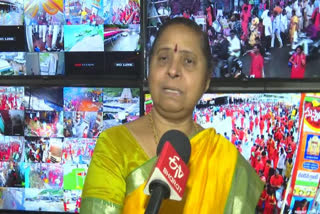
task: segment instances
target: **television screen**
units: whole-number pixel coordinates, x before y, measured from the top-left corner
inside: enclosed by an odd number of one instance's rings
[[[9,161],[11,162],[3,162],[0,167],[0,171],[1,171],[3,175],[1,181],[2,187],[22,187],[25,179],[24,168],[24,163],[20,162],[21,163],[17,162]]]
[[[25,137],[25,159],[24,161],[28,163],[61,163],[62,157],[62,151],[63,139],[61,138],[50,138],[30,137]]]
[[[104,129],[138,119],[140,112],[140,88],[97,88],[75,87],[16,87],[2,86],[0,90],[0,175],[0,192],[3,196],[0,202],[0,213],[4,210],[54,212],[63,212],[78,213],[81,200],[81,193],[88,168],[99,135]]]
[[[70,112],[64,112],[64,118],[63,120],[65,121],[64,128],[64,137],[83,138],[97,138],[102,130],[103,126],[102,121],[103,121],[102,116],[103,116],[102,112],[85,112],[74,111]]]
[[[112,75],[125,77],[128,79],[132,78],[136,78],[140,76],[140,72],[142,68],[141,63],[141,56],[140,52],[106,52],[104,56],[105,58],[105,66],[108,73]]]
[[[63,35],[64,29],[64,25],[29,25],[31,26],[26,26],[26,36],[28,51],[31,52],[59,52],[64,50],[64,33]]]
[[[22,161],[23,159],[23,151],[24,145],[23,147],[24,142],[24,138],[20,136],[7,136],[4,135],[0,136],[0,144],[1,150],[0,159],[5,162],[9,162],[11,160],[18,162]]]
[[[49,76],[60,75],[64,75],[65,73],[65,57],[64,53],[60,52],[44,52],[40,53],[26,53],[26,75],[32,76],[36,75]]]
[[[0,134],[4,135],[15,136],[23,136],[24,113],[24,111],[20,110],[0,110]]]
[[[102,88],[91,88],[69,87],[65,87],[63,90],[64,104],[64,110],[67,111],[80,111],[101,112],[103,108],[103,95]]]
[[[0,97],[1,101],[0,110],[23,110],[25,109],[24,98],[24,87],[18,87],[4,86],[0,86]]]
[[[38,1],[30,0],[24,0],[24,8],[25,24],[28,25],[63,25],[65,22],[64,17],[63,4],[63,0],[56,0],[52,1],[42,0]]]
[[[63,137],[63,112],[51,111],[38,111],[26,110],[25,115],[25,121],[24,134],[25,136],[44,137]]]
[[[26,87],[25,88],[25,94],[24,98],[25,104],[25,108],[29,110],[35,110],[39,111],[43,110],[48,111],[55,111],[62,112],[63,110],[63,88],[59,87],[44,88]]]
[[[23,6],[24,1],[22,0],[10,1],[12,0],[2,0],[0,6],[0,10],[2,11],[0,15],[0,26],[9,25],[23,25],[23,14],[24,10]]]
[[[20,0],[14,1],[4,0],[0,5],[0,76],[16,76],[20,75],[37,76],[57,76],[62,75],[79,76],[83,75],[92,76],[97,75],[120,79],[140,79],[142,69],[141,60],[140,13],[140,0],[122,0],[118,1],[94,0],[85,1],[59,0]]]
[[[96,142],[96,138],[65,138],[64,143],[63,141],[62,159],[62,163],[65,164],[89,164],[93,153]]]
[[[65,25],[64,30],[65,30],[64,34],[65,38],[65,51],[76,52],[82,51],[86,52],[91,51],[89,52],[100,51],[104,51],[103,38],[103,25]]]
[[[0,26],[0,51],[3,52],[24,52],[26,49],[26,40],[24,35],[25,31],[25,27],[23,26]]]
[[[140,0],[103,0],[104,8],[104,24],[110,25],[109,24],[119,25],[140,24]]]
[[[47,190],[48,189],[31,188],[27,188],[29,189],[25,189],[24,198],[22,202],[23,206],[21,207],[27,209],[25,210],[36,211],[45,211],[52,212],[58,210],[64,210],[63,202],[62,204],[61,201],[63,201],[64,197],[64,192],[61,188],[60,190],[55,189],[51,189]],[[34,175],[35,180],[36,180],[36,176]],[[42,173],[46,175],[46,172]],[[40,170],[40,168],[37,169]]]
[[[105,25],[104,28],[104,47],[105,51],[139,51],[140,47],[140,25],[138,24],[132,24],[130,25]]]
[[[108,73],[105,69],[104,54],[103,52],[66,52],[65,55],[65,62],[66,68],[65,66],[66,73],[67,75],[71,75],[75,76],[80,75],[97,75],[101,74]]]
[[[8,76],[12,75],[17,76],[22,75],[26,75],[26,56],[25,52],[0,52],[0,75],[3,76]]]
[[[78,25],[82,24],[99,25],[104,23],[103,14],[103,4],[102,6],[103,1],[101,0],[89,0],[83,1],[65,0],[64,2],[64,6],[65,20],[67,25]]]
[[[24,209],[23,203],[24,203],[25,192],[24,189],[20,188],[12,188],[0,187],[0,192],[3,196],[3,200],[2,207],[4,209],[10,209],[17,210]]]
[[[168,19],[176,17],[182,17],[194,20],[208,35],[212,56],[212,60],[217,64],[212,71],[212,78],[226,79],[235,78],[241,80],[254,79],[258,78],[297,79],[305,78],[310,79],[319,77],[317,70],[320,64],[319,55],[320,51],[319,40],[320,39],[319,28],[317,11],[318,6],[316,2],[311,2],[308,8],[308,16],[306,16],[306,9],[301,10],[298,2],[294,3],[289,2],[277,6],[276,2],[256,3],[245,4],[244,1],[210,1],[204,2],[188,0],[182,2],[177,0],[173,1],[163,1],[147,0],[147,9],[146,48],[149,53],[159,27]],[[293,10],[298,11],[293,20],[292,12]],[[271,18],[267,18],[268,10],[271,14]],[[252,51],[256,51],[254,55]]]
[[[117,125],[132,121],[138,118],[140,114],[140,90],[137,88],[103,88],[103,95],[104,96],[103,103],[103,125],[104,129]]]

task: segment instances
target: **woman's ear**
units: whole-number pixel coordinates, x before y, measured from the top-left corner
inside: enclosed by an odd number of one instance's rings
[[[206,92],[209,88],[211,80],[210,76],[208,75],[205,85],[204,92]]]

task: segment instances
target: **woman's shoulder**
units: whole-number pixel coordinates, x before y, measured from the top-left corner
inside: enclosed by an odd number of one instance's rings
[[[205,129],[201,127],[201,129],[199,133],[192,138],[191,145],[199,143],[197,142],[201,142],[205,143],[203,145],[211,147],[212,149],[216,149],[218,145],[220,149],[223,149],[220,151],[225,151],[236,150],[236,149],[232,143],[224,136],[218,133],[217,132],[215,128],[207,128]]]
[[[120,125],[116,126],[106,129],[100,133],[99,138],[100,139],[104,138],[105,139],[107,138],[111,140],[119,137],[120,136],[124,136],[128,135],[127,130],[126,132],[126,127],[123,125]]]
[[[151,134],[146,131],[146,117],[141,117],[136,120],[125,124],[113,127],[105,130],[101,133],[99,137],[99,141],[105,141],[107,145],[108,143],[115,147],[122,151],[122,150],[126,151],[130,150],[132,151],[136,151],[145,155],[145,149],[144,144],[149,144],[150,140],[149,135]]]
[[[137,145],[136,140],[125,125],[120,125],[103,130],[98,139],[98,144],[103,144],[109,147],[110,146],[120,148],[118,149],[123,150],[125,148],[136,147]]]
[[[118,125],[120,126],[115,126],[105,130],[101,133],[97,141],[97,146],[96,144],[95,152],[101,152],[105,154],[107,152],[111,156],[118,158],[119,156],[124,157],[131,162],[143,163],[144,161],[148,160],[148,158],[140,145],[135,137],[126,125]]]

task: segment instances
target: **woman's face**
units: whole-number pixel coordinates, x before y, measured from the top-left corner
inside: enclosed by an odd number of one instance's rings
[[[301,48],[297,48],[296,51],[299,55],[302,51]]]
[[[150,90],[154,104],[154,108],[161,113],[171,114],[172,117],[177,117],[184,115],[192,114],[194,108],[197,102],[205,91],[208,89],[210,81],[207,69],[207,65],[206,58],[201,49],[201,44],[199,35],[190,28],[180,24],[169,26],[164,32],[158,40],[154,50],[153,56],[150,63],[150,67],[149,84]]]

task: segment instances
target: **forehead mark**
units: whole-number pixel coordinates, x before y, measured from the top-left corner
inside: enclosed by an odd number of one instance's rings
[[[174,50],[175,54],[177,52],[178,48],[177,44],[176,43]]]

